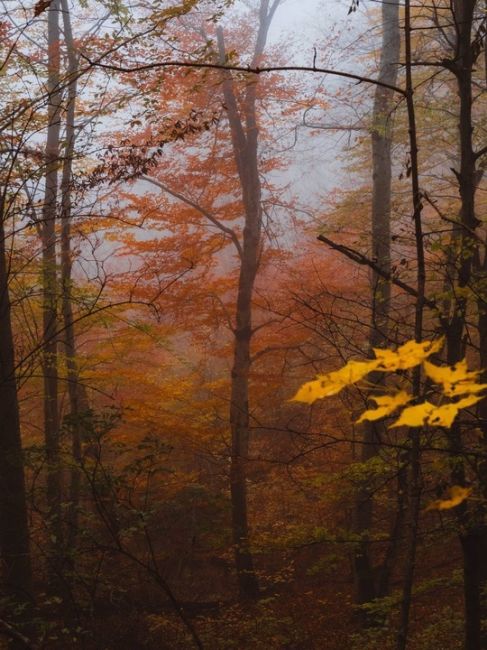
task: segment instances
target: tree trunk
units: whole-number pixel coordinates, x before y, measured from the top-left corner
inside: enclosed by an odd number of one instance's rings
[[[479,242],[474,232],[479,224],[475,214],[475,200],[477,180],[476,158],[473,146],[472,91],[472,73],[475,63],[472,45],[472,33],[477,0],[455,0],[452,5],[456,39],[453,55],[447,66],[456,77],[459,101],[459,123],[460,165],[455,174],[457,178],[461,203],[460,212],[460,222],[454,234],[460,243],[457,272],[456,285],[461,290],[471,285],[473,278],[473,267]],[[487,632],[485,625],[487,614],[485,591],[487,584],[487,563],[486,559],[487,537],[487,528],[483,522],[485,506],[474,512],[472,507],[465,506],[457,509],[457,516],[461,530],[460,538],[463,556],[465,607],[465,650],[480,650],[487,647]],[[447,361],[451,366],[463,359],[465,352],[464,334],[469,303],[464,291],[454,291],[452,314],[447,329]],[[463,484],[465,477],[463,462],[463,445],[459,423],[455,422],[448,433],[448,437],[452,461],[452,482]],[[487,351],[487,345],[484,341],[486,334],[481,330],[487,324],[484,315],[484,308],[479,304],[480,352],[480,367],[484,369],[487,358],[482,358]],[[482,492],[487,493],[487,469],[483,463],[479,467],[479,485]],[[480,405],[480,415],[485,412],[485,406]],[[487,432],[484,425],[484,439]]]
[[[24,470],[22,452],[17,389],[15,373],[14,351],[9,292],[9,278],[5,239],[5,226],[6,210],[4,193],[0,200],[0,384],[0,549],[3,567],[2,581],[6,587],[6,595],[12,598],[15,602],[24,603],[32,599],[32,584]]]
[[[65,148],[61,184],[61,260],[62,310],[69,404],[69,428],[71,435],[72,464],[70,473],[69,504],[67,519],[67,527],[66,546],[69,552],[73,551],[78,531],[78,516],[81,476],[80,472],[81,454],[81,412],[86,408],[86,397],[79,380],[79,373],[76,358],[76,345],[73,321],[72,290],[72,265],[71,232],[72,208],[71,200],[73,159],[75,151],[75,124],[78,62],[73,39],[68,0],[61,0],[65,41],[68,55],[68,76]]]
[[[57,313],[58,287],[56,248],[56,220],[60,139],[61,109],[60,74],[59,19],[60,7],[59,0],[54,0],[48,8],[48,124],[45,158],[45,193],[41,226],[42,248],[43,318],[44,428],[47,469],[47,494],[49,537],[52,545],[49,562],[52,583],[59,578],[63,544],[61,508],[62,504],[62,491],[59,444],[57,342],[58,317]]]
[[[466,649],[487,647],[487,632],[485,628],[487,620],[487,526],[480,525],[470,541],[461,539],[465,565],[465,573],[469,576],[464,579],[465,587],[465,606],[467,612],[473,612],[472,616],[466,616]],[[484,243],[484,259],[478,278],[481,288],[479,292],[478,306],[479,352],[479,365],[482,370],[480,377],[480,383],[487,383],[487,294],[484,283],[487,276],[487,245]],[[479,403],[478,412],[482,434],[481,441],[482,459],[478,465],[479,488],[483,500],[480,516],[485,517],[485,504],[487,504],[487,399]],[[477,547],[472,549],[468,548],[469,544]],[[480,639],[475,638],[480,631]]]
[[[485,630],[486,612],[486,595],[485,590],[487,583],[487,526],[480,524],[475,527],[470,526],[467,532],[460,536],[463,558],[464,593],[465,603],[465,650],[485,650],[487,646],[487,634]]]
[[[244,211],[244,227],[238,286],[234,336],[234,351],[231,378],[230,426],[231,430],[231,461],[230,476],[233,542],[240,597],[245,601],[258,598],[259,589],[250,548],[247,501],[247,470],[250,432],[249,427],[249,391],[250,349],[252,337],[252,300],[255,281],[258,270],[261,251],[262,219],[261,192],[258,163],[258,127],[256,115],[256,95],[257,79],[249,79],[241,110],[238,104],[235,90],[231,76],[226,74],[223,84],[224,98],[231,131],[233,151],[240,181]],[[263,53],[271,20],[280,0],[276,0],[269,7],[269,0],[262,0],[259,13],[259,25],[252,65],[257,66]],[[217,33],[220,62],[224,63],[226,54],[223,33],[220,28]]]
[[[372,256],[385,274],[391,275],[390,227],[392,166],[391,159],[394,92],[378,85],[375,92],[371,141],[372,145],[373,181],[372,204]],[[354,529],[361,539],[354,555],[357,603],[362,604],[379,597],[379,586],[375,578],[382,575],[380,590],[387,589],[385,570],[378,573],[370,557],[370,542],[368,538],[373,519],[373,503],[370,484],[366,480],[359,490],[355,506]],[[398,0],[382,4],[383,35],[382,40],[379,81],[394,86],[396,82],[400,48],[399,5]],[[369,342],[370,349],[386,346],[390,301],[390,282],[384,280],[382,276],[375,272],[372,276],[372,315]],[[365,463],[377,454],[382,424],[371,422],[365,424],[361,452],[361,462]],[[376,373],[368,379],[377,386],[383,381],[383,373]],[[391,545],[396,546],[396,537],[392,536]],[[394,554],[389,551],[388,556],[389,563]],[[397,529],[397,521],[392,528]]]
[[[423,338],[423,329],[426,283],[426,269],[422,215],[423,204],[419,180],[419,152],[417,135],[416,110],[414,99],[414,87],[412,73],[413,62],[412,55],[412,36],[411,4],[410,0],[405,0],[404,11],[405,72],[406,80],[406,99],[410,156],[410,168],[413,216],[417,268],[416,273],[417,295],[415,305],[415,340],[420,343]],[[416,564],[416,553],[417,549],[422,488],[421,481],[421,429],[410,428],[408,438],[408,459],[409,463],[408,492],[409,502],[408,541],[405,556],[399,628],[396,640],[396,650],[406,650],[408,640],[410,613]],[[417,400],[421,395],[421,366],[416,366],[413,371],[412,380],[413,397]]]

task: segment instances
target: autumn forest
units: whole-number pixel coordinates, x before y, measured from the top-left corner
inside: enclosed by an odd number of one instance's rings
[[[0,17],[0,650],[144,650],[487,650],[487,4],[477,0],[1,0]]]

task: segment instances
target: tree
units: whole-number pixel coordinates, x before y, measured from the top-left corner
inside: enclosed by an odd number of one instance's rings
[[[372,179],[372,257],[377,261],[378,271],[372,271],[372,307],[369,343],[371,350],[387,345],[390,313],[391,289],[390,281],[386,279],[391,276],[391,240],[392,132],[396,96],[390,88],[376,86],[371,129],[373,174]],[[372,525],[372,513],[373,501],[370,494],[371,486],[366,483],[358,493],[355,516],[357,533],[362,539],[355,553],[355,567],[357,583],[357,599],[360,604],[369,602],[388,593],[390,573],[397,547],[396,541],[391,543],[379,571],[371,565],[370,546],[367,538]],[[399,54],[400,50],[399,5],[396,1],[382,5],[382,41],[379,80],[392,86],[397,84]],[[361,460],[364,464],[375,456],[381,439],[380,422],[365,421]],[[391,536],[392,540],[396,540],[401,529],[401,521],[403,514],[403,504],[398,501],[398,509]],[[370,381],[380,386],[383,376],[379,374]],[[398,482],[398,489],[401,493],[403,477],[401,472]],[[374,388],[371,394],[373,400]]]

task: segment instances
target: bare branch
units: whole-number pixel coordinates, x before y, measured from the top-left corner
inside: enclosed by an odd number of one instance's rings
[[[299,66],[295,65],[281,66],[247,66],[204,62],[190,61],[179,61],[171,60],[142,64],[137,64],[130,67],[104,63],[100,61],[92,61],[85,54],[80,55],[92,66],[123,73],[132,73],[146,71],[159,68],[186,68],[223,70],[248,73],[258,75],[266,73],[279,72],[305,72],[327,74],[353,80],[359,83],[368,83],[389,89],[403,96],[406,96],[406,91],[400,87],[382,82],[381,81],[360,75],[332,69],[314,66]]]
[[[317,239],[325,243],[333,249],[339,252],[358,264],[367,266],[386,280],[397,286],[413,297],[417,298],[418,296],[417,290],[393,275],[384,271],[380,266],[361,253],[344,245],[334,242],[323,235],[319,235]],[[437,310],[437,306],[436,301],[426,298],[425,303],[429,308]]]

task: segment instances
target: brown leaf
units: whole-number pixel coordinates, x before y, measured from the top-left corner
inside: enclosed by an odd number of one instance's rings
[[[43,13],[49,7],[52,2],[52,0],[38,0],[38,1],[34,7],[34,16],[36,17]]]

